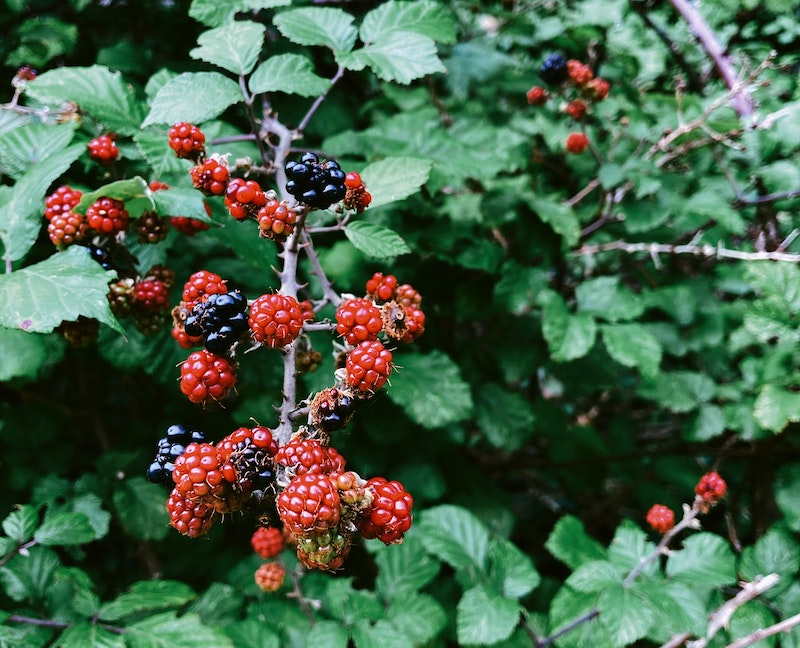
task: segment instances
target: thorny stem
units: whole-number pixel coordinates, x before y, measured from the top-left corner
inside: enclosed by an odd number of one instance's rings
[[[294,131],[298,136],[303,134],[311,119],[330,91],[333,87],[342,77],[345,70],[344,66],[340,65],[330,81],[330,85],[326,91],[317,97]]]
[[[28,549],[38,544],[36,540],[33,539],[29,541],[19,546],[18,546],[16,550],[11,552],[0,560],[0,567],[4,566],[7,562],[13,558],[18,554],[24,552]]]
[[[322,287],[324,300],[323,305],[326,303],[331,303],[336,306],[341,302],[341,297],[333,288],[331,283],[323,269],[310,237],[307,232],[301,232],[303,250],[312,268],[313,273],[316,275]]]
[[[631,254],[639,252],[649,252],[657,268],[661,266],[657,255],[664,254],[689,254],[695,256],[709,258],[725,258],[748,261],[783,261],[795,263],[800,262],[800,254],[796,254],[778,251],[746,252],[728,249],[721,245],[698,245],[692,242],[684,245],[678,245],[651,243],[630,243],[623,241],[616,241],[603,244],[585,245],[573,251],[574,255],[589,255],[607,251],[617,250]]]
[[[294,598],[297,600],[302,611],[309,620],[312,626],[316,625],[317,621],[312,610],[312,606],[307,598],[303,594],[300,585],[301,574],[298,571],[294,570],[289,572],[293,584],[293,588],[291,592],[287,593],[287,597]]]
[[[797,614],[782,621],[762,629],[759,629],[750,634],[731,643],[725,648],[745,648],[767,637],[783,632],[788,632],[792,629],[800,624],[800,613]]]

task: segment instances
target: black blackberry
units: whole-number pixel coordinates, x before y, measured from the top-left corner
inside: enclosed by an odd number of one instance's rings
[[[558,53],[554,53],[549,55],[540,67],[539,73],[542,80],[551,85],[556,85],[564,81],[568,77],[567,59],[562,55]]]
[[[154,483],[166,484],[172,486],[172,473],[176,459],[184,452],[186,445],[194,442],[199,443],[205,442],[205,435],[202,431],[190,430],[179,424],[174,424],[167,429],[167,435],[158,441],[156,457],[150,465],[147,471],[147,479]]]
[[[248,328],[247,301],[240,291],[235,290],[230,292],[221,294],[212,294],[204,301],[197,303],[193,308],[191,315],[185,320],[184,329],[189,336],[204,337],[206,350],[215,354],[225,354],[237,340]]]
[[[312,401],[309,408],[309,421],[311,425],[326,432],[336,431],[344,427],[352,417],[355,406],[355,401],[351,394],[346,390],[334,388],[329,388],[319,392]]]
[[[253,496],[257,499],[262,499],[274,481],[275,473],[273,455],[266,449],[258,447],[248,440],[246,442],[238,444],[231,454],[230,460],[237,474],[237,486],[244,491],[251,491]]]
[[[299,162],[291,161],[287,163],[285,168],[288,180],[286,184],[286,190],[299,201],[317,209],[326,209],[346,196],[346,188],[344,184],[345,176],[338,163],[332,160],[321,162],[314,153],[306,153]]]
[[[109,249],[98,246],[94,244],[90,244],[86,246],[89,251],[91,257],[106,270],[111,270],[115,269],[111,259],[111,253]]]

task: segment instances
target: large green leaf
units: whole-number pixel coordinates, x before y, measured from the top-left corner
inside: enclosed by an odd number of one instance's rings
[[[376,580],[376,587],[383,597],[390,601],[419,590],[433,580],[439,571],[441,565],[427,555],[414,528],[405,538],[403,544],[387,546],[377,542],[375,561],[379,568]]]
[[[71,545],[88,543],[95,539],[95,533],[86,515],[76,512],[60,512],[45,517],[44,521],[34,534],[34,539],[41,545]]]
[[[638,368],[645,376],[654,376],[658,371],[662,356],[662,347],[658,340],[647,328],[637,323],[629,323],[627,324],[611,324],[601,326],[603,341],[611,357],[624,366]]]
[[[290,10],[282,12],[275,17],[273,22],[283,36],[300,45],[312,46],[316,45],[328,47],[336,53],[344,53],[350,51],[355,43],[357,32],[353,22],[353,17],[340,9],[325,7],[310,7]]]
[[[0,134],[0,171],[16,180],[20,179],[32,166],[40,163],[50,156],[60,152],[69,145],[74,135],[76,127],[76,123],[71,122],[62,124],[41,124],[37,123],[25,125]]]
[[[162,126],[151,126],[138,132],[133,138],[139,151],[153,170],[153,178],[160,178],[170,174],[188,173],[191,164],[188,160],[178,158],[170,147],[166,129]]]
[[[397,31],[389,33],[379,41],[365,46],[340,57],[341,63],[349,69],[358,71],[368,67],[381,79],[405,84],[427,75],[447,71],[438,56],[435,42],[430,38],[414,32]]]
[[[800,422],[800,393],[792,392],[777,385],[767,384],[760,390],[756,399],[753,415],[756,420],[762,427],[775,433],[779,433],[791,422]]]
[[[434,351],[428,354],[408,354],[397,360],[400,367],[393,373],[388,394],[391,400],[402,408],[414,422],[428,429],[441,428],[469,418],[472,414],[473,404],[469,386],[462,378],[458,367],[450,358],[440,351]],[[431,389],[432,384],[436,384],[436,389]]]
[[[0,187],[0,210],[3,214],[0,224],[0,238],[5,249],[3,257],[11,261],[22,259],[32,247],[38,237],[43,219],[45,194],[51,184],[66,171],[85,149],[82,145],[76,144],[51,155],[28,170],[12,188]]]
[[[119,72],[112,71],[103,66],[95,65],[90,67],[59,67],[45,72],[26,85],[26,93],[42,102],[59,107],[64,102],[71,101],[78,105],[83,112],[92,116],[102,123],[106,129],[125,135],[132,135],[137,132],[143,116],[142,105],[137,98],[134,90],[124,79]]]
[[[332,82],[315,74],[312,62],[305,56],[298,54],[275,54],[259,65],[248,80],[248,86],[251,92],[256,93],[273,92],[277,91],[307,97],[323,95],[330,87]]]
[[[209,223],[213,221],[206,210],[206,204],[202,194],[193,188],[181,187],[177,187],[152,192],[152,199],[159,214],[163,217],[187,217]]]
[[[489,533],[485,525],[469,511],[461,507],[445,504],[425,511],[421,519],[417,524],[420,539],[427,550],[438,558],[457,569],[470,569],[482,571],[486,568],[486,562],[489,550]]]
[[[348,225],[345,230],[346,237],[356,248],[369,257],[377,259],[384,259],[410,253],[410,249],[400,235],[388,228],[367,221],[356,221]]]
[[[190,51],[190,57],[211,63],[237,75],[245,75],[251,73],[257,62],[264,42],[265,26],[250,21],[235,21],[202,33],[198,38],[199,46]]]
[[[447,616],[441,604],[429,594],[412,593],[405,596],[394,599],[388,608],[386,614],[389,621],[396,627],[398,632],[409,638],[415,646],[423,645],[429,642],[440,633],[447,623]]]
[[[666,571],[670,578],[694,587],[711,588],[730,584],[736,581],[735,558],[727,542],[719,536],[705,532],[693,534],[684,540],[682,549],[675,551],[671,554],[667,563]]]
[[[132,648],[195,648],[199,646],[214,646],[214,648],[235,648],[232,640],[219,628],[214,628],[204,625],[196,614],[186,614],[179,617],[172,613],[163,613],[148,617],[127,627],[124,634],[127,644]]]
[[[578,241],[580,234],[580,223],[572,208],[555,200],[541,196],[537,196],[532,199],[531,207],[543,222],[547,223],[553,230],[563,238],[565,245],[569,246],[574,245]]]
[[[759,576],[763,576],[774,572],[781,576],[782,582],[776,590],[771,593],[782,590],[791,584],[792,579],[800,569],[800,546],[790,533],[782,529],[773,527],[758,539],[754,545],[746,547],[742,553],[738,568],[737,573],[747,580],[752,580]]]
[[[169,518],[165,506],[165,496],[164,489],[159,486],[148,481],[143,477],[133,477],[118,487],[113,496],[113,502],[121,523],[125,529],[132,537],[144,540],[153,539],[163,539],[170,529],[169,524]]]
[[[583,564],[579,567],[566,579],[565,584],[577,591],[584,592],[600,592],[610,587],[620,586],[622,583],[622,578],[620,570],[614,563],[606,560],[595,560]]]
[[[9,514],[2,522],[2,529],[8,536],[19,544],[27,542],[32,536],[39,522],[37,509],[30,505],[17,505],[16,509]]]
[[[380,620],[374,623],[363,620],[355,624],[352,630],[353,642],[356,648],[413,648],[414,645],[410,639],[404,632],[399,632],[395,625],[385,620]]]
[[[587,313],[597,318],[610,322],[627,321],[638,317],[644,310],[644,304],[639,296],[627,288],[620,285],[619,277],[602,276],[582,282],[576,289],[577,307],[578,312]]]
[[[118,596],[113,600],[103,605],[99,613],[99,618],[108,621],[117,621],[131,615],[147,611],[148,612],[170,608],[179,608],[196,596],[195,592],[187,584],[172,580],[152,580],[136,582],[126,591]]]
[[[530,557],[524,553],[514,544],[504,538],[494,538],[490,544],[489,557],[491,581],[500,593],[509,598],[519,598],[527,595],[540,584],[541,578]]]
[[[588,535],[580,519],[571,515],[565,515],[559,519],[545,544],[545,548],[556,558],[574,570],[586,562],[605,559],[607,555],[605,548],[598,542]]]
[[[543,307],[542,320],[542,329],[544,337],[548,344],[553,359],[560,362],[574,360],[585,356],[594,344],[597,331],[597,325],[595,321],[590,315],[583,313],[574,314],[570,313],[562,297],[553,291],[547,290],[541,292],[538,298],[538,303]]]
[[[638,392],[640,396],[654,400],[673,412],[680,413],[691,411],[712,398],[715,392],[715,383],[706,375],[699,372],[682,371],[663,371],[658,373],[653,377],[646,376],[639,388]]]
[[[391,0],[378,6],[365,15],[359,30],[360,39],[366,43],[371,43],[384,39],[387,35],[398,32],[414,32],[444,43],[454,43],[456,39],[453,16],[441,4],[427,0],[415,1],[403,1]]]
[[[35,378],[46,369],[58,363],[64,355],[65,343],[62,337],[58,335],[43,335],[28,333],[19,329],[13,329],[0,326],[0,347],[4,350],[0,357],[0,381],[7,381],[17,377]]]
[[[236,12],[253,11],[278,7],[291,4],[291,0],[228,0],[224,3],[217,0],[193,0],[189,9],[189,16],[209,27],[217,27],[234,20]]]
[[[509,637],[520,620],[520,606],[516,601],[504,597],[481,585],[477,585],[464,593],[457,607],[456,626],[459,645],[487,645],[496,643]]]
[[[33,546],[23,555],[18,553],[0,568],[0,581],[7,596],[16,601],[21,601],[26,599],[35,601],[42,600],[46,597],[48,589],[51,585],[53,576],[61,564],[57,554],[51,549],[41,546]]]
[[[529,400],[519,393],[496,383],[485,383],[476,392],[476,420],[488,442],[494,446],[511,452],[520,448],[527,439],[532,435],[535,418],[534,410]]]
[[[54,648],[126,648],[125,638],[120,634],[87,621],[77,623],[68,627],[58,638],[57,642],[53,644]]]
[[[349,644],[349,634],[348,629],[338,622],[325,619],[316,622],[308,634],[306,638],[308,645],[317,648],[348,648]],[[252,648],[261,648],[260,644]],[[279,648],[279,644],[275,644],[275,648]],[[236,648],[240,648],[238,643]]]
[[[800,467],[796,463],[782,467],[778,472],[774,487],[774,493],[775,501],[783,516],[789,528],[796,532],[800,532],[800,498],[797,497],[800,487]]]
[[[598,606],[600,613],[599,619],[606,628],[615,646],[626,646],[645,636],[653,620],[653,610],[646,603],[638,593],[623,586],[619,583],[604,590],[600,595],[598,601]]]
[[[401,200],[417,192],[428,179],[432,168],[432,160],[409,157],[388,157],[369,164],[359,173],[372,197],[371,208]]]
[[[111,312],[107,298],[108,282],[114,273],[106,271],[92,259],[87,249],[83,247],[71,247],[34,265],[0,276],[0,325],[32,332],[51,332],[64,321],[76,321],[79,316],[96,319],[120,332],[125,332]]]
[[[627,573],[638,567],[642,558],[655,550],[655,544],[649,540],[646,533],[638,526],[629,520],[625,520],[618,526],[608,549],[608,560],[614,564],[622,572]],[[652,562],[643,570],[645,574],[652,575],[657,569],[656,562]]]
[[[171,124],[183,121],[194,123],[199,123],[210,120],[218,116],[230,106],[245,99],[237,82],[217,72],[185,72],[169,81],[160,88],[154,99],[149,113],[142,124],[143,127],[153,124]]]

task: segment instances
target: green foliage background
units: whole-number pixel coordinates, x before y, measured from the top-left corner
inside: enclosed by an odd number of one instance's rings
[[[310,3],[270,0],[143,2],[7,2],[1,15],[0,78],[10,80],[23,63],[40,71],[24,90],[24,105],[58,111],[65,100],[81,106],[81,120],[57,123],[0,104],[0,248],[7,270],[0,278],[0,519],[0,646],[441,646],[659,646],[682,634],[700,640],[708,635],[708,617],[746,583],[775,572],[779,584],[739,607],[726,626],[702,645],[723,646],[800,610],[798,324],[800,289],[798,219],[800,120],[798,8],[790,1],[721,0],[698,8],[744,78],[754,113],[738,117],[710,60],[669,1]],[[253,521],[232,517],[201,541],[181,537],[167,525],[164,491],[143,478],[158,438],[176,421],[221,437],[254,418],[269,425],[281,391],[281,361],[256,353],[242,357],[239,394],[224,410],[199,410],[179,394],[176,365],[186,356],[165,330],[150,337],[113,318],[103,299],[110,275],[74,248],[56,254],[42,223],[44,197],[64,182],[89,192],[115,181],[136,208],[204,216],[186,169],[166,146],[166,129],[176,120],[197,122],[210,140],[250,132],[238,77],[293,128],[318,95],[330,90],[296,147],[319,150],[362,174],[377,200],[351,229],[315,239],[324,268],[338,291],[358,293],[374,271],[389,272],[420,290],[427,319],[425,336],[397,356],[398,373],[334,442],[355,470],[401,480],[415,498],[415,523],[402,546],[358,544],[340,574],[307,573],[274,595],[260,593],[251,576],[260,562],[249,545]],[[135,250],[143,267],[165,261],[183,279],[202,267],[218,273],[253,296],[278,287],[276,247],[226,215],[221,203],[213,203],[213,228],[189,240],[172,232],[164,243]],[[582,155],[565,154],[562,141],[577,127],[554,100],[539,108],[525,101],[546,55],[557,51],[590,64],[612,86],[607,100],[593,104],[584,126],[594,149]],[[643,521],[655,501],[680,511],[700,476],[713,468],[726,479],[729,495],[632,583],[625,578],[660,540]],[[55,329],[80,314],[103,321],[98,344],[86,350],[69,347]],[[118,133],[122,158],[111,171],[100,170],[84,151],[89,139],[110,129]],[[328,352],[321,369],[302,378],[301,393],[329,386],[334,361]],[[259,157],[253,142],[233,141],[209,149],[235,158]],[[140,179],[165,181],[177,190],[154,204]],[[800,630],[753,645],[800,646]]]

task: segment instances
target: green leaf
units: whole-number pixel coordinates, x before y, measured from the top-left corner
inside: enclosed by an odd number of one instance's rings
[[[244,606],[244,597],[240,583],[235,586],[223,583],[214,582],[187,607],[186,611],[198,614],[205,625],[221,625],[225,626],[240,618],[241,612]]]
[[[38,601],[46,598],[48,589],[52,583],[53,575],[60,566],[60,561],[56,553],[46,547],[34,546],[29,549],[26,555],[17,554],[0,569],[0,580],[7,595],[15,601],[30,600]]]
[[[237,12],[253,11],[278,7],[291,4],[291,0],[228,0],[222,3],[217,0],[193,0],[189,9],[189,16],[209,27],[217,27],[233,20]]]
[[[456,628],[459,645],[487,645],[501,641],[509,637],[519,621],[520,615],[520,608],[518,602],[498,595],[481,584],[465,592],[457,606]]]
[[[501,278],[496,284],[494,290],[494,304],[498,307],[508,311],[515,315],[521,315],[531,311],[535,304],[538,294],[547,287],[547,278],[546,273],[542,268],[527,267],[521,266],[513,261],[507,261],[501,270]]]
[[[4,215],[0,222],[0,239],[5,247],[4,258],[15,261],[23,258],[34,244],[40,231],[44,212],[44,196],[50,185],[65,172],[85,149],[83,145],[76,144],[49,156],[34,166],[17,181],[12,190],[3,187],[4,191],[0,195],[0,209]]]
[[[580,284],[576,289],[577,308],[578,312],[587,313],[599,319],[603,319],[609,322],[629,321],[638,317],[644,312],[644,305],[641,298],[626,287],[620,285],[618,277],[603,276],[588,280]]]
[[[574,314],[570,313],[562,297],[553,291],[545,290],[538,296],[538,303],[543,307],[542,320],[542,329],[544,337],[548,344],[553,360],[563,362],[577,359],[586,355],[594,344],[597,331],[597,324],[591,316],[584,313]]]
[[[142,213],[155,209],[155,203],[152,197],[153,193],[149,188],[148,183],[139,176],[128,179],[115,181],[83,194],[79,203],[73,210],[84,215],[86,211],[96,200],[106,197],[122,201],[131,218],[138,218]]]
[[[722,408],[715,405],[703,405],[698,409],[697,414],[689,427],[685,436],[688,440],[697,441],[705,441],[720,436],[725,430],[725,417]]]
[[[126,591],[113,600],[103,605],[99,613],[99,618],[108,621],[118,621],[130,615],[141,613],[180,607],[195,597],[195,592],[187,584],[171,580],[149,580],[136,582]]]
[[[389,157],[369,164],[363,169],[360,174],[372,197],[371,208],[401,200],[417,192],[428,179],[432,168],[432,160],[409,157]]]
[[[746,279],[755,290],[763,296],[772,299],[781,306],[786,315],[800,313],[800,268],[793,264],[787,263],[774,263],[766,261],[757,261],[746,264]]]
[[[164,489],[159,486],[148,481],[143,477],[134,477],[124,482],[114,493],[113,500],[116,511],[122,525],[132,537],[143,540],[156,539],[163,539],[169,530],[169,517],[165,508]]]
[[[19,44],[15,50],[8,55],[5,64],[9,66],[19,67],[25,65],[41,68],[58,56],[71,54],[78,39],[78,31],[77,27],[50,16],[36,16],[25,21],[16,29],[15,40],[19,39]]]
[[[86,621],[76,623],[66,628],[53,645],[54,648],[127,648],[124,636],[101,627],[97,624]]]
[[[662,349],[661,345],[654,335],[645,327],[638,323],[601,325],[603,341],[611,357],[624,366],[638,368],[645,376],[653,376],[657,374],[662,356]]]
[[[438,56],[435,42],[430,38],[414,32],[397,31],[389,33],[381,40],[340,56],[340,61],[347,69],[359,71],[369,66],[379,78],[385,81],[407,84],[416,79],[432,74],[447,71]]]
[[[355,625],[352,629],[353,641],[356,648],[414,648],[414,645],[404,632],[399,632],[396,626],[385,620],[380,620],[374,623],[362,620]]]
[[[624,520],[618,527],[608,549],[608,559],[621,571],[627,573],[638,566],[642,558],[655,550],[655,544],[649,541],[645,532],[630,520]],[[653,574],[657,568],[655,563],[651,562],[644,570],[644,574]]]
[[[283,36],[295,43],[302,45],[316,45],[328,47],[336,53],[344,53],[350,51],[355,43],[357,32],[353,23],[354,17],[338,8],[316,7],[289,10],[282,12],[275,17],[273,22]]]
[[[58,335],[42,335],[25,332],[19,329],[13,329],[0,326],[0,347],[5,350],[0,356],[0,381],[6,381],[16,378],[22,377],[34,379],[47,369],[56,364],[63,358],[65,347],[63,339]]]
[[[560,635],[557,645],[561,648],[585,648],[589,646],[616,646],[611,640],[605,627],[598,621],[597,600],[599,596],[595,593],[584,593],[578,592],[567,586],[562,586],[558,591],[551,603],[549,616],[551,633]],[[575,620],[585,616],[591,620],[576,627],[572,627]]]
[[[579,592],[600,592],[608,588],[621,585],[622,579],[619,568],[614,564],[606,560],[595,560],[583,564],[574,571],[567,579],[564,583]]]
[[[580,235],[580,223],[572,208],[559,202],[539,196],[535,196],[531,202],[531,207],[543,222],[548,224],[554,231],[562,237],[566,246],[571,246],[578,242]]]
[[[384,609],[374,592],[367,590],[358,590],[353,588],[353,578],[343,578],[327,582],[323,598],[323,602],[331,616],[342,621],[347,627],[359,620],[373,621],[381,617]]]
[[[129,648],[195,648],[199,646],[214,646],[214,648],[234,648],[233,642],[221,629],[204,626],[196,614],[186,614],[179,617],[170,612],[152,616],[126,627],[125,636]]]
[[[397,32],[414,32],[428,37],[436,41],[451,44],[456,41],[455,26],[452,15],[440,4],[426,0],[410,2],[403,2],[391,0],[376,7],[365,15],[359,30],[360,39],[367,44],[380,40],[390,34]]]
[[[696,587],[712,588],[730,584],[736,582],[735,557],[726,541],[719,536],[706,532],[702,532],[692,535],[684,540],[682,549],[673,551],[667,562],[666,570],[669,577],[679,582]]]
[[[682,413],[697,409],[700,405],[713,397],[716,389],[714,382],[705,374],[687,371],[662,371],[652,378],[646,376],[638,390],[640,396],[651,399],[659,403],[674,413]]]
[[[113,274],[106,271],[92,259],[85,247],[71,247],[34,265],[0,276],[0,325],[32,332],[51,332],[63,321],[76,321],[79,316],[94,318],[120,332],[124,331],[111,312],[107,298],[109,275]]]
[[[489,552],[490,570],[492,582],[497,584],[497,588],[506,598],[519,598],[527,595],[539,585],[541,578],[530,557],[524,553],[510,541],[503,538],[495,538],[491,543]]]
[[[258,66],[248,81],[248,86],[251,92],[258,93],[273,92],[277,91],[307,97],[323,95],[331,86],[331,81],[315,74],[312,62],[305,56],[297,54],[280,54],[272,56]]]
[[[26,84],[26,94],[44,103],[59,106],[65,102],[73,102],[79,106],[83,112],[92,116],[103,124],[106,130],[114,131],[122,135],[132,135],[138,131],[143,116],[141,106],[134,90],[123,78],[119,72],[114,72],[103,66],[94,65],[90,67],[59,67],[45,72]]]
[[[565,515],[559,519],[545,544],[545,548],[556,558],[573,570],[590,561],[603,560],[608,556],[605,548],[587,534],[581,520],[571,515]]]
[[[391,378],[391,386],[388,392],[389,398],[403,409],[412,421],[428,429],[442,428],[467,419],[472,415],[473,403],[469,386],[462,378],[458,367],[450,358],[440,351],[434,351],[427,354],[408,354],[403,356],[401,366]],[[432,384],[436,384],[436,390],[430,388]]]
[[[484,571],[489,548],[489,533],[485,525],[469,511],[461,507],[445,504],[426,510],[417,524],[419,534],[423,544],[428,551],[456,569],[475,569]]]
[[[193,188],[177,187],[153,192],[152,197],[157,212],[163,217],[174,217],[178,216],[196,219],[208,223],[213,222],[206,210],[206,204],[201,193]]]
[[[339,623],[335,621],[327,620],[318,620],[308,634],[306,640],[308,645],[317,648],[348,648],[349,635],[348,630]]]
[[[743,549],[737,572],[740,576],[749,581],[754,580],[756,576],[764,576],[773,572],[778,574],[782,581],[772,593],[782,590],[790,585],[793,577],[800,568],[800,546],[794,538],[784,530],[773,527],[757,540],[754,544]]]
[[[189,54],[193,58],[213,64],[237,75],[245,75],[250,73],[255,66],[264,43],[265,26],[250,21],[235,21],[202,33],[198,38],[199,47],[192,49]]]
[[[428,556],[416,533],[407,534],[402,544],[389,546],[377,542],[375,561],[379,568],[376,580],[376,588],[385,599],[390,601],[418,591],[433,580],[439,571],[440,564]]]
[[[606,628],[614,646],[626,646],[645,636],[653,620],[653,611],[636,591],[623,587],[621,583],[603,590],[600,595],[598,601],[600,612],[599,620]]]
[[[2,522],[2,528],[8,537],[14,540],[19,544],[23,544],[33,537],[33,534],[39,522],[38,510],[34,506],[28,505],[17,505],[15,510],[10,513]]]
[[[421,646],[431,641],[443,630],[447,623],[447,615],[439,602],[428,594],[411,593],[403,597],[395,598],[386,611],[386,617],[396,628],[398,632],[411,640],[414,646]]]
[[[789,464],[782,467],[778,472],[773,490],[776,503],[789,527],[796,532],[800,532],[800,498],[797,497],[800,487],[800,467],[796,464]]]
[[[281,648],[281,641],[279,637],[270,627],[257,617],[249,617],[243,621],[231,624],[225,626],[225,631],[232,639],[236,648]],[[326,627],[332,626],[343,631],[347,639],[347,631],[337,622],[322,620],[318,620],[316,625],[312,628],[307,635],[309,642],[318,638],[315,630],[321,626]],[[325,643],[322,636],[320,644],[315,643],[311,645],[318,645],[322,648],[340,648],[340,644],[336,644],[333,640],[329,643]],[[332,628],[332,634],[336,632]],[[346,648],[346,645],[341,647]]]
[[[358,221],[349,224],[345,229],[345,233],[348,239],[356,248],[369,257],[377,259],[384,259],[410,253],[410,249],[403,239],[394,231],[382,226],[367,221]]]
[[[534,410],[529,400],[517,392],[495,383],[485,383],[476,392],[476,420],[486,438],[493,446],[511,452],[519,449],[532,434],[535,420]]]
[[[766,384],[761,388],[756,399],[753,415],[757,422],[764,428],[775,433],[781,433],[789,423],[800,421],[800,393],[791,392],[780,386],[771,384]]]
[[[95,533],[86,515],[76,512],[61,512],[46,516],[42,525],[35,531],[34,538],[38,544],[46,546],[85,544],[95,539]]]
[[[168,144],[167,130],[160,126],[152,126],[138,132],[133,139],[139,151],[151,167],[155,179],[171,174],[186,174],[192,164],[187,160],[178,158]]]
[[[731,638],[740,639],[748,636],[755,632],[773,625],[777,620],[775,615],[765,603],[759,600],[753,600],[737,608],[733,613],[730,619],[729,630]],[[774,635],[749,645],[761,648],[769,648],[779,645],[785,648],[785,644],[782,639],[780,644],[776,644]]]
[[[230,106],[243,100],[241,89],[235,81],[217,72],[185,72],[169,81],[160,88],[154,99],[149,113],[142,124],[142,128],[152,124],[171,124],[181,121],[199,123],[210,120],[218,116]]]
[[[0,134],[0,171],[18,181],[32,166],[40,163],[50,156],[60,152],[68,146],[74,135],[76,127],[75,123],[57,124],[44,124],[35,123],[22,126]]]

